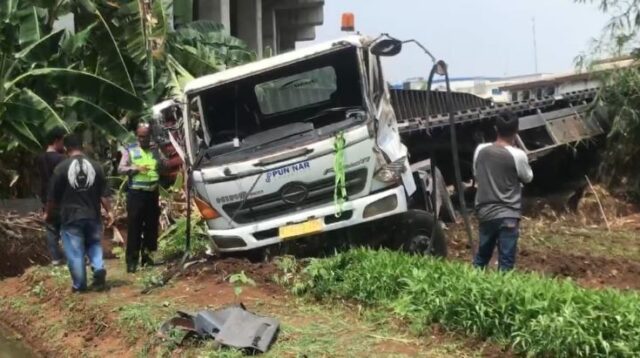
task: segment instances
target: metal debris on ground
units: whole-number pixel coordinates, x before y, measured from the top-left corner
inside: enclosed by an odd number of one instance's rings
[[[165,339],[173,339],[180,345],[187,337],[197,337],[203,339],[212,339],[220,345],[243,350],[248,354],[265,353],[276,340],[279,329],[279,323],[276,319],[256,315],[246,310],[244,305],[240,304],[213,311],[205,310],[194,313],[179,311],[177,316],[170,319],[162,324],[158,332],[159,336]]]

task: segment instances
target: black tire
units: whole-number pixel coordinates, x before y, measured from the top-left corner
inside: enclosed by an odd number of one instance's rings
[[[396,247],[408,253],[440,257],[447,257],[447,240],[440,223],[434,223],[433,214],[427,212],[422,210],[411,210],[399,216],[398,221],[394,235],[394,242]]]

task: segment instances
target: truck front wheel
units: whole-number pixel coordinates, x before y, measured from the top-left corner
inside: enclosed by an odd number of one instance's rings
[[[446,237],[439,222],[434,222],[433,218],[433,214],[422,210],[411,210],[399,216],[398,224],[395,229],[394,240],[395,246],[408,253],[433,256],[438,257],[447,257],[447,242]]]

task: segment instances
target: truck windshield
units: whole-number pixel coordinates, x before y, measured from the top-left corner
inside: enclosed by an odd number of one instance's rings
[[[255,92],[260,109],[262,114],[269,115],[288,111],[319,103],[325,102],[330,100],[332,95],[337,91],[336,73],[333,67],[326,67],[316,69],[274,80],[256,85]]]
[[[208,143],[204,143],[203,147],[207,148],[230,142],[237,136],[243,144],[248,137],[248,143],[256,144],[252,137],[259,135],[273,141],[281,130],[283,137],[290,136],[290,126],[295,126],[298,131],[302,122],[312,130],[320,128],[346,120],[345,111],[341,109],[361,108],[363,104],[360,69],[356,47],[350,46],[339,48],[333,51],[281,66],[211,88],[199,93]],[[266,136],[261,134],[268,131],[270,135]]]

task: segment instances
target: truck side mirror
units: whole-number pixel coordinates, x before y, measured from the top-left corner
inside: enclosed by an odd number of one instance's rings
[[[378,41],[372,45],[370,50],[372,54],[378,56],[382,56],[389,57],[394,56],[400,53],[402,49],[402,42],[398,40],[394,39],[385,38]]]

